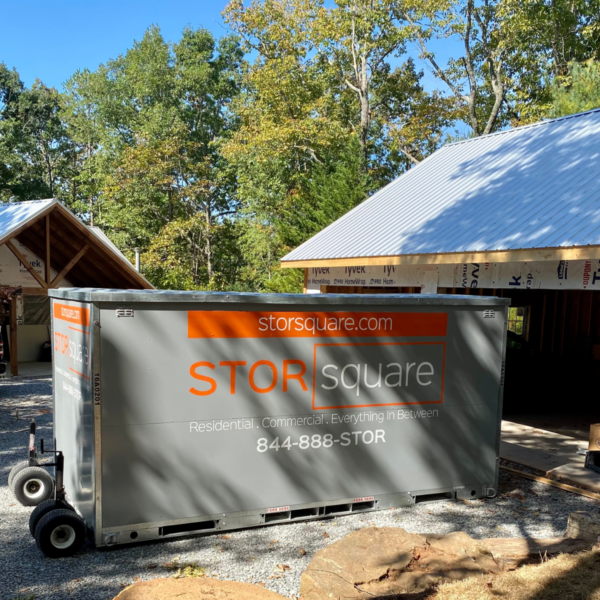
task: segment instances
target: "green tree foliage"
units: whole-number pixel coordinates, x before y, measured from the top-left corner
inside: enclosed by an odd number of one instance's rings
[[[241,122],[223,149],[238,178],[238,196],[244,208],[243,241],[253,252],[245,252],[252,286],[273,288],[274,283],[293,276],[276,272],[279,256],[329,223],[326,214],[340,215],[379,186],[417,162],[439,145],[444,130],[452,120],[452,105],[438,93],[426,94],[420,82],[422,74],[405,52],[411,30],[409,22],[398,12],[396,3],[389,0],[340,1],[329,7],[321,0],[255,0],[245,7],[241,0],[233,0],[225,11],[227,23],[243,38],[246,48],[257,56],[247,70],[244,89],[234,105]],[[337,212],[322,203],[337,185],[337,199],[344,198]],[[352,194],[344,196],[350,186]],[[358,172],[348,173],[357,166]]]
[[[589,61],[585,64],[571,63],[565,76],[558,77],[553,81],[552,90],[552,108],[549,116],[558,117],[586,111],[600,107],[600,63],[593,61]]]
[[[62,114],[61,95],[56,89],[47,87],[41,81],[36,81],[30,89],[25,89],[16,71],[8,69],[5,64],[0,63],[0,196],[3,200],[44,198],[53,197],[65,198],[68,194],[69,182],[73,175],[72,164],[72,146]]]
[[[208,31],[186,29],[177,45],[166,43],[157,27],[153,27],[128,52],[100,67],[96,73],[78,72],[67,84],[69,119],[84,162],[79,179],[87,209],[122,249],[142,247],[151,277],[160,285],[193,288],[210,286],[222,263],[218,239],[235,233],[228,220],[236,208],[233,180],[224,173],[219,147],[230,128],[231,115],[227,107],[238,91],[242,53],[238,44],[230,37],[224,37],[217,43]]]
[[[0,63],[0,202],[55,196],[90,223],[101,227],[130,259],[136,246],[141,248],[143,272],[159,288],[301,291],[302,273],[278,268],[282,256],[359,204],[377,189],[436,150],[457,128],[461,135],[483,135],[500,129],[600,106],[600,0],[276,0],[231,0],[223,15],[233,33],[216,40],[207,30],[186,28],[176,43],[165,41],[158,27],[152,27],[129,50],[92,71],[77,71],[60,92],[37,81],[28,89],[15,71]],[[434,39],[455,41],[456,54],[446,62],[432,51]],[[425,90],[422,79],[426,68],[438,79],[437,90]]]

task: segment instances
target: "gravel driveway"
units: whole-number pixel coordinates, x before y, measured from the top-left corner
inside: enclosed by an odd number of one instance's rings
[[[31,510],[16,503],[7,487],[7,476],[12,466],[24,458],[29,420],[35,416],[40,437],[52,440],[51,379],[0,380],[0,599],[68,600],[110,600],[124,587],[140,579],[147,579],[173,574],[164,565],[170,563],[195,563],[213,577],[256,583],[263,582],[268,588],[290,598],[298,594],[300,577],[316,551],[356,530],[370,525],[402,527],[414,533],[445,533],[462,530],[476,538],[495,537],[559,537],[565,530],[569,513],[578,510],[599,510],[599,505],[595,501],[501,472],[499,497],[493,500],[420,504],[412,508],[389,510],[326,520],[258,528],[221,535],[216,534],[100,551],[88,547],[72,558],[57,560],[44,559],[28,531],[28,520]],[[282,572],[277,564],[291,567]]]

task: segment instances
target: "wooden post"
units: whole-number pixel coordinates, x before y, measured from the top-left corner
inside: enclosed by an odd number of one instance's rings
[[[304,271],[304,277],[303,292],[305,295],[308,291],[308,268],[305,268]]]
[[[10,301],[9,323],[10,327],[10,353],[11,373],[14,377],[18,375],[18,359],[17,336],[17,299],[14,295]]]
[[[559,290],[556,290],[554,294],[554,299],[552,323],[551,344],[550,352],[553,354],[554,353],[557,318],[558,311],[559,297]]]
[[[50,214],[47,214],[45,220],[45,239],[46,245],[45,268],[45,281],[48,286],[50,285],[51,270],[50,265]]]
[[[563,351],[566,332],[566,319],[567,311],[568,291],[563,289],[562,294],[562,310],[560,328],[559,355],[563,356]]]
[[[543,346],[545,325],[546,312],[547,302],[547,293],[548,292],[544,291],[543,298],[543,302],[541,320],[540,330],[539,349],[540,354],[543,350]],[[528,334],[529,332],[529,323],[531,319],[528,317]]]

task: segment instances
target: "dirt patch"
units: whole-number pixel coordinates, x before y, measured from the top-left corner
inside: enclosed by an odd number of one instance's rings
[[[503,598],[514,600],[600,600],[600,549],[575,555],[561,555],[541,564],[524,566],[514,571],[487,576],[480,576],[464,581],[441,585],[437,593],[431,596],[432,600],[497,600]]]

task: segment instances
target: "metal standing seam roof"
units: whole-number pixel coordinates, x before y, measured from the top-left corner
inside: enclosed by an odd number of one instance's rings
[[[284,257],[281,262],[325,259],[561,247],[574,247],[600,244],[600,110],[594,110],[446,145]]]
[[[58,206],[63,212],[68,214],[73,219],[80,219],[70,211],[57,199],[44,199],[42,200],[24,201],[4,203],[0,203],[0,244],[13,237],[14,232],[54,205]],[[105,247],[107,251],[114,255],[125,267],[132,271],[135,271],[136,275],[151,285],[141,274],[137,272],[132,264],[126,257],[99,228],[86,226],[88,230],[101,245]]]
[[[12,232],[20,227],[43,212],[53,204],[59,202],[54,199],[44,199],[46,200],[24,201],[20,202],[0,203],[0,241],[4,241],[7,237],[10,239]]]

